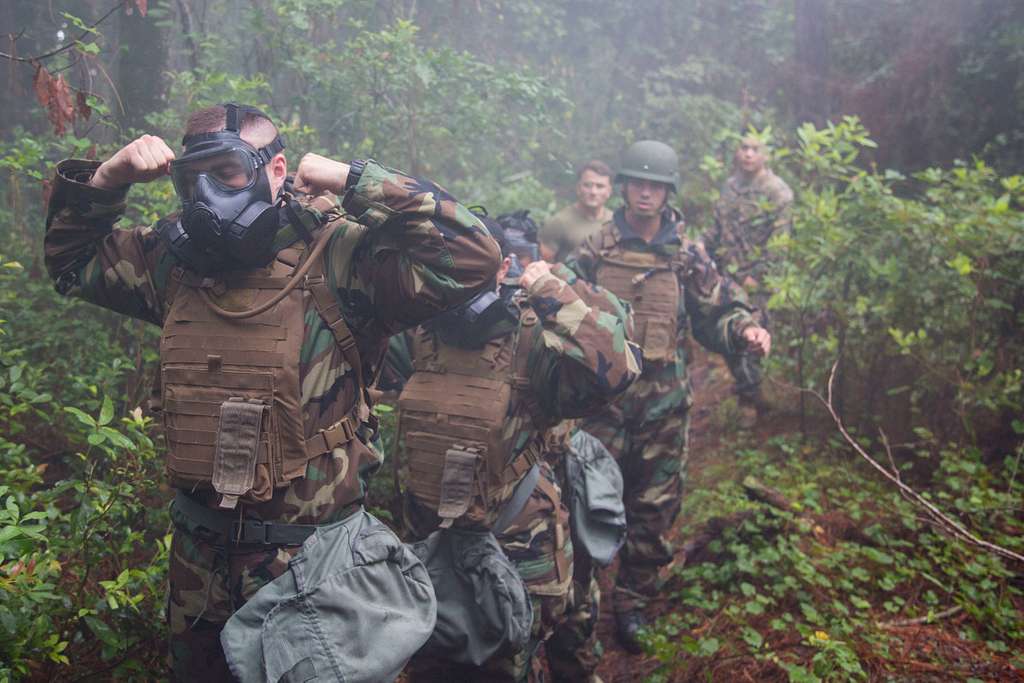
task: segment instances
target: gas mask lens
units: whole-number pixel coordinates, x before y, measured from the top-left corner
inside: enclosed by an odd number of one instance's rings
[[[213,150],[206,154],[187,155],[171,162],[171,174],[175,189],[181,199],[187,201],[193,199],[198,178],[204,174],[223,191],[228,192],[243,190],[251,186],[257,178],[257,167],[251,153],[241,148]]]

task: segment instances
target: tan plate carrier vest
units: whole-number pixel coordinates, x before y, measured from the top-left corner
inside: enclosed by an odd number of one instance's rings
[[[672,257],[654,252],[641,252],[623,249],[606,230],[602,235],[602,244],[598,256],[595,282],[630,304],[633,310],[636,341],[642,346],[644,361],[653,363],[672,362],[676,357],[680,288],[677,265]]]
[[[510,462],[503,438],[503,429],[513,401],[525,401],[536,426],[538,417],[528,398],[527,353],[516,354],[521,329],[537,324],[538,317],[526,307],[521,313],[519,326],[515,332],[487,343],[483,349],[462,349],[441,343],[434,332],[423,330],[415,341],[415,371],[400,395],[398,435],[408,467],[407,489],[421,505],[437,513],[443,529],[457,520],[471,526],[491,527],[498,515],[497,504],[540,458],[543,442],[539,433],[534,434],[523,451]]]
[[[306,462],[353,440],[360,422],[369,416],[369,400],[364,388],[362,363],[353,337],[326,282],[321,253],[333,230],[329,227],[321,232],[313,249],[307,255],[304,244],[282,250],[269,267],[222,281],[204,278],[177,267],[173,272],[169,311],[164,323],[160,349],[161,408],[168,447],[167,469],[173,485],[186,490],[211,487],[221,495],[220,507],[234,508],[239,498],[249,502],[266,502],[275,490],[306,474]],[[303,423],[299,369],[304,330],[305,297],[312,295],[317,311],[331,330],[346,361],[355,369],[359,385],[354,409],[338,422],[306,439]],[[299,270],[297,284],[278,303],[255,315],[232,317],[263,307],[284,291]],[[215,304],[210,291],[219,297]]]

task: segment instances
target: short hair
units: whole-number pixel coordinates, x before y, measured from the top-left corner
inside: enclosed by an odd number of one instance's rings
[[[227,116],[226,108],[222,105],[215,105],[194,111],[187,117],[184,136],[189,136],[194,134],[221,131],[225,129]],[[270,143],[278,134],[278,129],[270,118],[250,110],[242,113],[239,125],[240,133],[248,133],[248,137],[252,138],[257,148]]]
[[[611,178],[613,174],[610,166],[606,163],[598,159],[591,159],[579,167],[577,174],[577,180],[581,179],[584,172],[591,171],[599,175]]]

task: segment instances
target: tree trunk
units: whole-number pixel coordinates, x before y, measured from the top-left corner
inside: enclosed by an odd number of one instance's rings
[[[826,3],[821,0],[795,0],[796,108],[799,120],[812,122],[819,127],[827,120],[830,114],[829,89],[829,61],[827,11]]]

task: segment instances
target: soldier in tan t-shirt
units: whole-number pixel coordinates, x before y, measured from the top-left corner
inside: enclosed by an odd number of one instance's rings
[[[551,262],[560,262],[590,235],[596,233],[604,223],[611,219],[612,213],[605,205],[610,197],[612,188],[611,181],[612,172],[607,164],[599,160],[591,160],[580,168],[576,185],[577,202],[562,209],[546,221],[540,233],[542,259]]]

